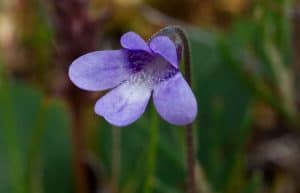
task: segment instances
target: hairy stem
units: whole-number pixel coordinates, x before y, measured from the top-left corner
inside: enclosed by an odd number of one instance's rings
[[[186,131],[185,129],[186,135],[186,144],[187,156],[186,160],[187,164],[187,193],[196,193],[195,172],[195,152],[194,143],[193,130],[193,126],[194,125],[190,124],[186,126]],[[181,27],[177,26],[172,26],[173,30],[179,35],[182,42],[183,47],[184,67],[184,72],[185,78],[188,84],[191,86],[192,82],[191,77],[191,57],[189,43],[188,39],[186,34]]]

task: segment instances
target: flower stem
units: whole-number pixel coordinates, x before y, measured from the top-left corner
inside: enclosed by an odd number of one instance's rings
[[[190,124],[186,126],[186,139],[187,157],[187,169],[188,173],[187,182],[187,192],[190,193],[196,193],[195,174],[195,167],[194,148],[193,129],[192,124]]]
[[[153,185],[155,176],[156,156],[157,152],[158,134],[159,121],[154,107],[152,109],[151,118],[151,122],[150,135],[148,153],[148,157],[147,162],[148,160],[147,167],[148,171],[146,172],[147,176],[146,177],[144,189],[144,193],[149,193],[153,192]]]
[[[112,179],[113,193],[115,193],[119,192],[119,181],[120,177],[121,161],[121,129],[113,126],[112,129]]]
[[[186,135],[186,144],[187,156],[186,160],[187,164],[187,193],[196,193],[195,172],[195,153],[193,131],[193,126],[194,125],[190,124],[186,126],[186,131],[185,129]],[[181,27],[177,26],[172,26],[171,28],[173,29],[180,38],[182,42],[183,47],[184,67],[184,72],[185,78],[187,82],[190,86],[192,85],[191,74],[191,57],[189,43],[188,39],[186,34]]]

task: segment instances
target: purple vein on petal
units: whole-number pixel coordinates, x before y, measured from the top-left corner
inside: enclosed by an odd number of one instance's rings
[[[76,59],[71,65],[69,69],[69,75],[70,79],[74,84],[80,88],[85,90],[96,91],[104,90],[115,87],[128,78],[129,74],[128,67],[128,62],[127,53],[122,50],[115,50],[111,51],[97,51],[86,54]]]

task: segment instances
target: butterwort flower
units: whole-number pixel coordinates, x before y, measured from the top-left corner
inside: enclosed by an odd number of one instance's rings
[[[147,44],[138,34],[132,32],[127,32],[122,36],[120,41],[123,48],[119,50],[97,51],[86,54],[76,59],[71,65],[69,69],[69,76],[72,82],[77,86],[82,89],[90,91],[99,91],[113,89],[97,101],[94,109],[97,114],[104,117],[111,124],[117,126],[126,126],[137,120],[144,112],[152,94],[154,103],[156,109],[163,119],[172,124],[177,125],[186,125],[193,122],[197,113],[197,103],[194,94],[178,68],[181,57],[179,51],[173,41],[167,36],[160,35],[152,38]]]

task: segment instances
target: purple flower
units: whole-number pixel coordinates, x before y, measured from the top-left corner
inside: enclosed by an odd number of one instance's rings
[[[81,89],[92,91],[99,91],[114,88],[111,91],[97,101],[95,107],[95,111],[98,115],[102,116],[111,124],[117,126],[126,126],[137,120],[144,112],[152,92],[155,107],[161,117],[171,124],[178,125],[185,125],[193,122],[197,113],[197,103],[194,95],[191,89],[183,77],[178,68],[180,56],[177,52],[175,44],[166,36],[156,36],[147,43],[137,34],[133,32],[127,32],[121,38],[121,44],[124,49],[105,51],[97,51],[86,54],[76,59],[71,65],[69,69],[69,76],[72,82]]]

